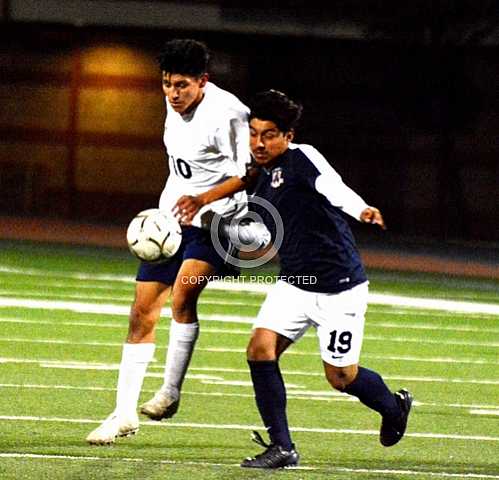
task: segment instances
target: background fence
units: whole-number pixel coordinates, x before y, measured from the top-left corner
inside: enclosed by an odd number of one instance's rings
[[[308,17],[300,5],[258,13],[258,8],[225,8],[225,26],[240,22],[241,29],[174,29],[175,17],[153,28],[129,24],[111,25],[79,24],[27,16],[39,7],[18,6],[24,2],[2,2],[0,65],[0,214],[58,217],[96,222],[125,223],[138,209],[155,205],[168,173],[162,138],[164,105],[156,56],[165,40],[177,36],[192,36],[207,42],[212,51],[211,79],[245,99],[263,88],[280,88],[305,104],[305,113],[296,141],[316,145],[352,187],[384,212],[392,235],[432,238],[440,241],[463,240],[494,242],[499,240],[498,188],[499,170],[499,49],[493,37],[470,36],[469,29],[460,31],[444,9],[440,16],[446,23],[439,29],[431,23],[424,29],[424,19],[398,17],[400,32],[394,31],[398,12],[365,34],[345,34],[349,11],[344,14],[343,34],[327,35],[326,20],[336,12],[309,10]],[[86,2],[90,8],[99,4],[171,4],[181,9],[181,2]],[[249,21],[269,28],[242,28]],[[199,2],[208,8],[225,2]],[[367,2],[372,7],[383,3]]]

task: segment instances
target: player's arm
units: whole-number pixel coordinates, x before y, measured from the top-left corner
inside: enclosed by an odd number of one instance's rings
[[[317,178],[316,185],[317,190],[325,196],[332,204],[363,223],[377,224],[385,231],[386,227],[382,214],[376,207],[370,206],[355,192],[343,182],[341,177],[331,168],[336,175],[328,174],[323,174]]]
[[[217,200],[231,196],[240,191],[249,189],[254,183],[258,174],[257,170],[249,167],[243,177],[235,176],[229,178],[223,182],[211,188],[211,189],[196,196],[185,195],[179,198],[174,208],[174,214],[180,219],[181,223],[189,225],[198,211],[204,206]]]
[[[319,170],[319,175],[314,178],[313,185],[316,190],[327,198],[332,205],[340,209],[359,221],[378,225],[383,229],[387,229],[381,212],[376,208],[367,204],[360,196],[344,183],[341,177],[327,161],[317,150],[311,148],[306,150],[306,154],[313,158],[315,167]]]
[[[177,201],[173,211],[183,224],[190,224],[195,215],[203,206],[212,202],[232,195],[240,191],[245,189],[245,184],[240,177],[234,176],[219,184],[207,191],[195,196],[185,195],[180,197]]]
[[[376,207],[370,206],[355,192],[343,182],[340,176],[331,168],[335,175],[331,173],[324,173],[316,179],[316,189],[325,196],[332,204],[363,223],[369,223],[378,225],[385,230],[386,226],[381,212]]]

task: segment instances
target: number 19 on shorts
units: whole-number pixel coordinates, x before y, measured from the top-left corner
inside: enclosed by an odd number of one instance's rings
[[[351,348],[352,332],[348,331],[343,331],[333,330],[330,334],[330,342],[327,348],[334,354],[338,353],[341,354],[346,354]]]

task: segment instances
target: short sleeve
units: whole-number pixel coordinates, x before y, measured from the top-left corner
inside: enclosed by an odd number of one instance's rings
[[[245,110],[230,109],[228,113],[227,121],[223,121],[221,125],[217,130],[216,135],[216,140],[221,151],[237,164],[237,175],[242,178],[246,173],[247,167],[251,160],[249,145],[249,135],[248,112]]]

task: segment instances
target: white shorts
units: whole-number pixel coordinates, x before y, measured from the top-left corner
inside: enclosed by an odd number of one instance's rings
[[[279,279],[269,292],[261,308],[253,325],[253,329],[258,328],[265,328],[276,332],[294,342],[298,340],[312,325],[316,328],[319,341],[321,356],[323,361],[334,366],[343,367],[359,363],[363,334],[368,295],[368,285],[367,281],[348,290],[335,294],[316,293],[300,289]]]

